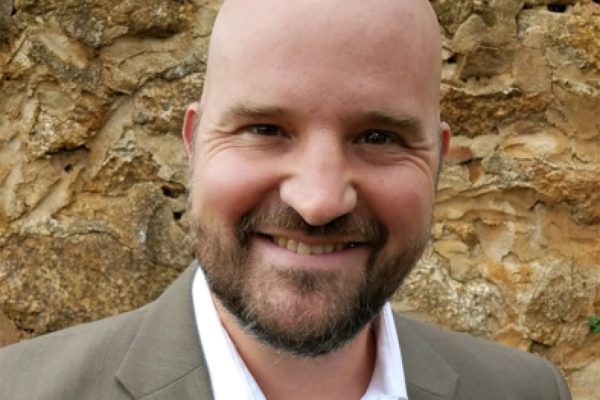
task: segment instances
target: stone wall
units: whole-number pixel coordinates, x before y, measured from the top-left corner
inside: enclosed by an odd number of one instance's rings
[[[563,368],[576,400],[600,399],[597,388],[600,374],[600,334],[590,333],[587,316],[600,313],[600,5],[592,1],[453,1],[437,0],[432,2],[438,11],[444,32],[444,69],[442,114],[454,129],[453,147],[441,180],[434,226],[434,240],[423,261],[397,295],[397,306],[456,330],[489,338],[545,356]]]
[[[186,202],[187,158],[179,133],[186,104],[198,98],[202,84],[205,52],[210,28],[216,11],[215,4],[167,0],[59,0],[0,0],[0,217],[0,329],[4,343],[128,310],[152,300],[186,267],[193,256],[193,246],[187,234]]]
[[[192,258],[193,246],[187,234],[185,152],[179,136],[184,107],[200,93],[208,35],[219,1],[163,0],[0,0],[0,345],[134,308],[155,298]],[[596,1],[434,0],[444,33],[443,115],[454,130],[454,143],[441,178],[431,247],[394,300],[395,307],[451,328],[492,339],[551,358],[566,373],[576,400],[598,399],[596,386],[600,372],[600,335],[590,333],[586,317],[600,312],[600,6]]]

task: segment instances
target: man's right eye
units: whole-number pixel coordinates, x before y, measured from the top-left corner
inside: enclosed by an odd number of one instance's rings
[[[247,130],[251,133],[256,135],[267,136],[277,136],[282,134],[282,129],[276,125],[262,124],[257,125],[248,126]]]

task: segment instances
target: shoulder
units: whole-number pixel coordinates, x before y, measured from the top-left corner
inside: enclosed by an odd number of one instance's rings
[[[476,337],[463,333],[453,331],[439,327],[430,323],[419,321],[399,314],[395,314],[395,321],[399,331],[410,329],[416,333],[440,353],[450,357],[454,354],[461,358],[466,354],[473,353],[494,356],[513,358],[536,362],[540,361],[541,359],[528,353],[503,345],[494,342],[489,340]]]
[[[71,359],[75,357],[86,357],[101,349],[103,353],[108,349],[118,348],[131,342],[143,318],[146,309],[142,308],[133,311],[96,321],[72,327],[44,335],[12,345],[0,349],[0,363],[10,362],[15,363],[25,356],[35,355],[36,359],[48,356],[55,360],[65,357]]]
[[[0,398],[23,399],[28,398],[47,399],[96,398],[119,398],[111,395],[107,397],[106,392],[89,395],[85,392],[102,387],[116,386],[115,373],[135,336],[146,312],[144,307],[137,310],[101,320],[73,327],[45,335],[0,349]]]
[[[559,399],[563,400],[570,399],[567,387],[557,368],[543,358],[487,340],[456,332],[451,331],[395,314],[395,320],[401,344],[401,349],[403,356],[408,353],[410,359],[415,360],[420,356],[411,349],[407,349],[404,343],[407,336],[410,344],[418,343],[421,347],[426,346],[441,359],[456,376],[457,382],[456,392],[472,393],[464,398],[503,398]],[[406,370],[411,370],[412,365],[405,365]]]

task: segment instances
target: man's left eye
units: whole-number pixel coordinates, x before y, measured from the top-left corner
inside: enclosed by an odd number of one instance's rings
[[[276,136],[282,134],[282,132],[281,128],[275,125],[263,124],[259,124],[261,125],[254,125],[249,127],[248,130],[249,132],[257,135],[266,136]]]
[[[361,142],[368,144],[388,144],[394,142],[394,140],[391,134],[381,131],[369,131],[364,134],[360,139]]]

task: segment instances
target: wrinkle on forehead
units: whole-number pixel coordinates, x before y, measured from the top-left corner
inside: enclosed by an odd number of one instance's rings
[[[205,90],[209,89],[214,75],[243,59],[249,69],[274,59],[305,58],[308,69],[310,61],[320,54],[339,53],[339,57],[346,57],[350,63],[353,58],[370,57],[374,50],[380,55],[402,54],[415,59],[413,63],[415,67],[429,69],[427,75],[431,81],[433,90],[438,90],[441,65],[439,28],[434,11],[427,0],[296,0],[292,1],[272,0],[225,0],[212,32],[206,76]],[[388,61],[393,69],[394,58],[378,57],[379,63]]]

